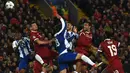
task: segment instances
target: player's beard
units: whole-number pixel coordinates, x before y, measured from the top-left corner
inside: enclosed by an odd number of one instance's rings
[[[39,29],[37,28],[36,28],[32,31],[37,31]]]

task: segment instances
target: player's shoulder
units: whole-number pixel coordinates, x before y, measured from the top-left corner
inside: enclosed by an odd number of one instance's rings
[[[115,40],[113,40],[113,43],[117,46],[119,47],[120,46],[120,42]]]
[[[15,40],[11,43],[17,43],[17,41]]]
[[[117,41],[113,39],[106,39],[101,43],[106,44],[118,44],[118,41]]]
[[[110,41],[112,39],[103,39],[105,40],[100,43],[101,46],[105,45],[108,41],[109,40]]]
[[[23,37],[23,39],[28,41],[31,40],[27,37]]]
[[[23,37],[23,39],[30,39],[27,37]]]
[[[113,39],[105,39],[104,42],[105,43],[109,42],[113,42]]]
[[[113,43],[114,44],[120,43],[116,40],[112,39],[108,40]]]
[[[36,31],[31,31],[30,34],[38,34],[40,32]]]
[[[12,42],[12,46],[14,46],[18,44],[18,42],[19,41],[15,40]]]
[[[111,40],[112,39],[105,39],[100,43],[103,44],[104,44]]]
[[[31,38],[35,38],[35,37],[40,35],[40,33],[36,31],[31,31],[30,36]]]
[[[100,44],[101,47],[105,42],[103,40]]]
[[[119,42],[113,39],[112,41],[115,43],[117,43]]]

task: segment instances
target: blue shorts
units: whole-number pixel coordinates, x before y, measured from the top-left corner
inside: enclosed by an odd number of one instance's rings
[[[59,56],[58,58],[59,68],[61,72],[62,70],[68,68],[68,63],[71,62],[75,61],[76,59],[77,53],[73,52],[75,53],[70,52],[69,53],[65,53]]]
[[[23,69],[27,69],[29,61],[29,57],[28,56],[25,58],[20,58],[19,66],[19,70]]]

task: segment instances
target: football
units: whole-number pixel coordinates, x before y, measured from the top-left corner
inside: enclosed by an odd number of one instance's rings
[[[14,7],[14,3],[11,1],[7,1],[5,5],[5,8],[8,9],[13,9]]]

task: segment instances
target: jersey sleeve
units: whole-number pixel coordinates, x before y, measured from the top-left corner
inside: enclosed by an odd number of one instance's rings
[[[13,49],[17,47],[18,44],[17,41],[13,41],[12,45]]]
[[[87,38],[85,35],[86,34],[81,34],[78,39],[80,42],[79,44],[82,44],[84,46],[89,46],[91,43]]]
[[[28,37],[24,37],[24,41],[25,40],[28,42],[30,42],[30,39]]]
[[[62,18],[60,18],[60,19],[62,26],[62,27],[59,32],[55,34],[55,36],[60,35],[58,34],[65,33],[67,26],[65,23],[64,19]],[[63,35],[64,35],[65,34],[63,34]]]
[[[38,35],[34,34],[32,34],[31,37],[31,39],[33,42],[39,39]]]

